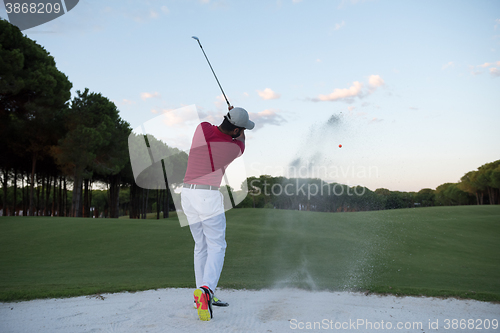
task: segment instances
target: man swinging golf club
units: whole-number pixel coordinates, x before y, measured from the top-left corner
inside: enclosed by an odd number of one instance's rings
[[[223,196],[219,189],[225,170],[230,163],[244,152],[245,146],[245,129],[253,129],[255,124],[249,120],[249,116],[246,110],[242,108],[229,106],[229,111],[220,125],[216,126],[206,122],[199,124],[194,135],[189,156],[181,197],[182,208],[187,218],[195,244],[194,251],[194,267],[196,284],[197,288],[194,292],[195,305],[197,309],[200,320],[209,321],[213,317],[212,310],[212,305],[221,306],[228,306],[228,304],[221,301],[214,296],[214,292],[217,286],[222,269],[225,255],[226,244],[225,237],[226,222]]]
[[[194,299],[200,320],[209,321],[212,317],[212,305],[221,306],[228,306],[228,304],[221,301],[214,296],[214,292],[220,277],[224,260],[226,245],[225,237],[226,221],[224,211],[224,198],[219,188],[227,166],[245,151],[245,129],[253,129],[255,125],[249,118],[247,111],[241,107],[233,108],[230,104],[198,38],[193,36],[198,43],[210,67],[226,101],[229,110],[222,123],[218,127],[207,122],[202,122],[196,129],[191,146],[186,173],[184,179],[184,187],[181,194],[181,204],[188,221],[195,244],[194,253],[194,264],[196,284],[197,288],[194,292]]]

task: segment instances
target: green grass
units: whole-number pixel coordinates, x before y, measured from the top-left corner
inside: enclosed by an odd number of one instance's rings
[[[227,249],[225,263],[219,286],[227,288],[245,288],[254,289],[289,286],[319,290],[365,290],[371,292],[405,295],[450,296],[500,302],[500,206],[464,206],[460,207],[440,207],[353,213],[324,213],[258,209],[234,209],[227,213]],[[181,228],[176,218],[155,220],[53,218],[49,217],[1,217],[0,222],[0,301],[53,297],[63,297],[108,292],[129,291],[171,287],[194,287],[192,255],[193,242],[188,227]]]

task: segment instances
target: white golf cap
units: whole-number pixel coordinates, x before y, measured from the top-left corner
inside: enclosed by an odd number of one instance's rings
[[[249,116],[247,111],[244,109],[239,107],[235,107],[229,111],[226,117],[230,123],[238,127],[242,127],[246,129],[251,130],[255,127],[255,123],[250,120],[249,121]]]

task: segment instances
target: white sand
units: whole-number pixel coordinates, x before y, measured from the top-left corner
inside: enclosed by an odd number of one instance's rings
[[[193,306],[192,289],[164,289],[133,293],[103,294],[104,300],[94,296],[59,299],[38,300],[13,303],[0,303],[0,332],[42,332],[61,333],[84,332],[252,332],[334,331],[377,332],[391,331],[404,332],[500,332],[500,328],[486,330],[484,325],[493,319],[500,320],[500,305],[469,300],[365,295],[361,293],[339,292],[314,292],[292,289],[252,291],[220,290],[217,296],[231,304],[226,308],[214,308],[214,318],[209,322],[200,321]],[[454,329],[450,320],[448,329],[446,319],[475,319],[475,325],[465,329]],[[413,322],[422,322],[422,327],[405,329],[404,324],[413,326]],[[429,322],[437,323],[438,329],[429,329]],[[393,329],[387,329],[389,321]],[[402,329],[396,328],[399,321]]]

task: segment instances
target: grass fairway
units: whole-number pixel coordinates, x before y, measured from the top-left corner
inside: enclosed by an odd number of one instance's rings
[[[441,207],[353,213],[322,213],[261,209],[235,209],[228,212],[227,243],[226,259],[219,286],[230,288],[260,288],[292,286],[311,289],[358,290],[405,295],[454,296],[500,302],[500,206],[465,206],[461,207]],[[139,290],[170,287],[194,287],[192,255],[193,242],[188,227],[181,228],[175,218],[164,220],[92,219],[36,217],[0,217],[0,301],[7,301],[48,297],[61,297],[127,290]]]

